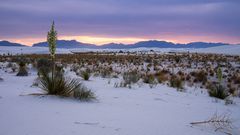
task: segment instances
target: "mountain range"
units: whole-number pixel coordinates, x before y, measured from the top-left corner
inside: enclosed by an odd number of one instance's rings
[[[92,44],[85,43],[79,42],[75,40],[57,40],[57,48],[83,48],[102,49],[123,49],[138,48],[142,47],[149,48],[204,48],[220,46],[224,45],[228,45],[230,44],[222,43],[216,43],[198,42],[193,42],[185,44],[177,44],[170,42],[153,40],[145,41],[138,42],[133,44],[125,44],[119,43],[121,44],[115,43],[104,44],[100,46],[99,46]],[[21,44],[16,43],[12,43],[7,41],[0,41],[0,46],[17,46],[21,47],[26,46]],[[46,42],[42,42],[34,44],[33,43],[32,47],[48,47],[48,43]]]
[[[12,46],[19,47],[23,47],[26,46],[18,43],[14,43],[7,41],[0,41],[0,46]]]

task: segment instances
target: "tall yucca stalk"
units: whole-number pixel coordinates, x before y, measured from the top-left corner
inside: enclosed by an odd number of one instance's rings
[[[52,61],[52,80],[54,80],[55,66],[55,57],[56,47],[57,35],[57,31],[55,29],[54,21],[53,21],[50,31],[48,33],[47,37],[47,41],[49,46],[49,50]]]

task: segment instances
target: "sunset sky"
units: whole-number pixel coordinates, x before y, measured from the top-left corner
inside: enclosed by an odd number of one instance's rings
[[[75,39],[81,42],[98,44],[99,45],[112,42],[121,43],[133,43],[139,41],[154,39],[159,40],[164,40],[179,43],[184,43],[197,41],[235,43],[240,43],[240,0],[20,0],[0,0],[0,40],[4,40],[31,45],[34,43],[46,40],[46,35],[54,19],[59,39],[67,39],[65,40]]]

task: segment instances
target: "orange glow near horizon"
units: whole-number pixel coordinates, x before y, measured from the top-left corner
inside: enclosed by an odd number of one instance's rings
[[[217,37],[219,38],[208,36],[173,36],[175,37],[167,36],[161,36],[161,38],[148,38],[128,37],[107,37],[89,36],[61,36],[57,38],[60,40],[76,40],[83,43],[88,43],[92,44],[101,45],[109,43],[119,43],[130,44],[135,43],[141,41],[153,40],[166,41],[176,43],[185,43],[202,41],[203,42],[216,42],[231,43],[235,44],[240,42],[240,41],[233,38],[225,37]],[[5,40],[16,43],[24,44],[25,45],[32,46],[32,44],[40,42],[45,42],[46,40],[46,38],[23,38],[15,39],[12,38],[8,39],[3,39]]]

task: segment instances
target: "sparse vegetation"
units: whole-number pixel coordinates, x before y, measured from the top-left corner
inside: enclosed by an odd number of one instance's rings
[[[140,75],[135,71],[130,71],[132,72],[127,72],[123,73],[123,82],[121,82],[121,87],[129,87],[130,88],[132,84],[137,83],[139,81],[140,77]]]
[[[175,75],[173,75],[172,77],[171,75],[170,82],[170,87],[177,88],[177,90],[181,91],[182,89],[183,91],[183,83],[180,77],[179,77]]]
[[[26,63],[22,61],[19,63],[19,72],[18,70],[17,76],[28,76],[28,73],[26,69]]]
[[[228,94],[225,87],[220,84],[214,83],[210,84],[209,84],[208,88],[208,92],[211,97],[213,97],[221,99],[225,99],[228,95]]]
[[[81,71],[80,76],[85,80],[89,80],[90,76],[90,74],[87,70],[85,71]]]
[[[49,55],[42,54],[36,55],[25,55],[21,56],[25,61],[27,63],[35,63],[39,71],[43,68],[49,73],[53,70],[58,70],[58,65],[61,65],[59,69],[63,72],[55,72],[63,74],[64,69],[68,69],[70,65],[70,70],[74,72],[85,80],[88,80],[91,74],[95,77],[99,77],[111,79],[112,78],[118,78],[122,83],[118,82],[113,86],[120,87],[130,87],[140,79],[145,83],[151,87],[155,86],[157,82],[159,83],[166,84],[179,90],[183,90],[185,84],[190,87],[206,88],[210,91],[209,84],[218,81],[222,87],[213,85],[211,88],[213,92],[213,89],[224,88],[227,94],[230,94],[234,96],[239,96],[240,90],[240,76],[238,67],[239,65],[239,57],[219,55],[215,54],[184,53],[157,54],[155,51],[154,54],[149,54],[146,52],[142,52],[138,53],[125,51],[120,53],[114,52],[84,52],[72,54],[58,54],[54,59],[56,64],[53,65],[51,60],[49,60]],[[7,61],[7,66],[1,68],[6,72],[10,72],[15,63],[19,63],[22,59],[19,59],[19,56],[10,55],[6,55],[1,58],[2,61]],[[144,85],[140,81],[137,85]],[[133,71],[137,74],[132,74]]]
[[[88,101],[96,99],[96,97],[94,93],[86,87],[81,84],[80,84],[78,88],[76,89],[74,89],[73,97],[80,100],[84,101]]]
[[[45,58],[42,58],[38,60],[37,63],[37,67],[38,71],[42,72],[49,73],[51,72],[52,62],[49,60]]]
[[[152,74],[148,74],[144,76],[143,77],[143,82],[149,84],[154,84],[155,82],[155,76]]]

